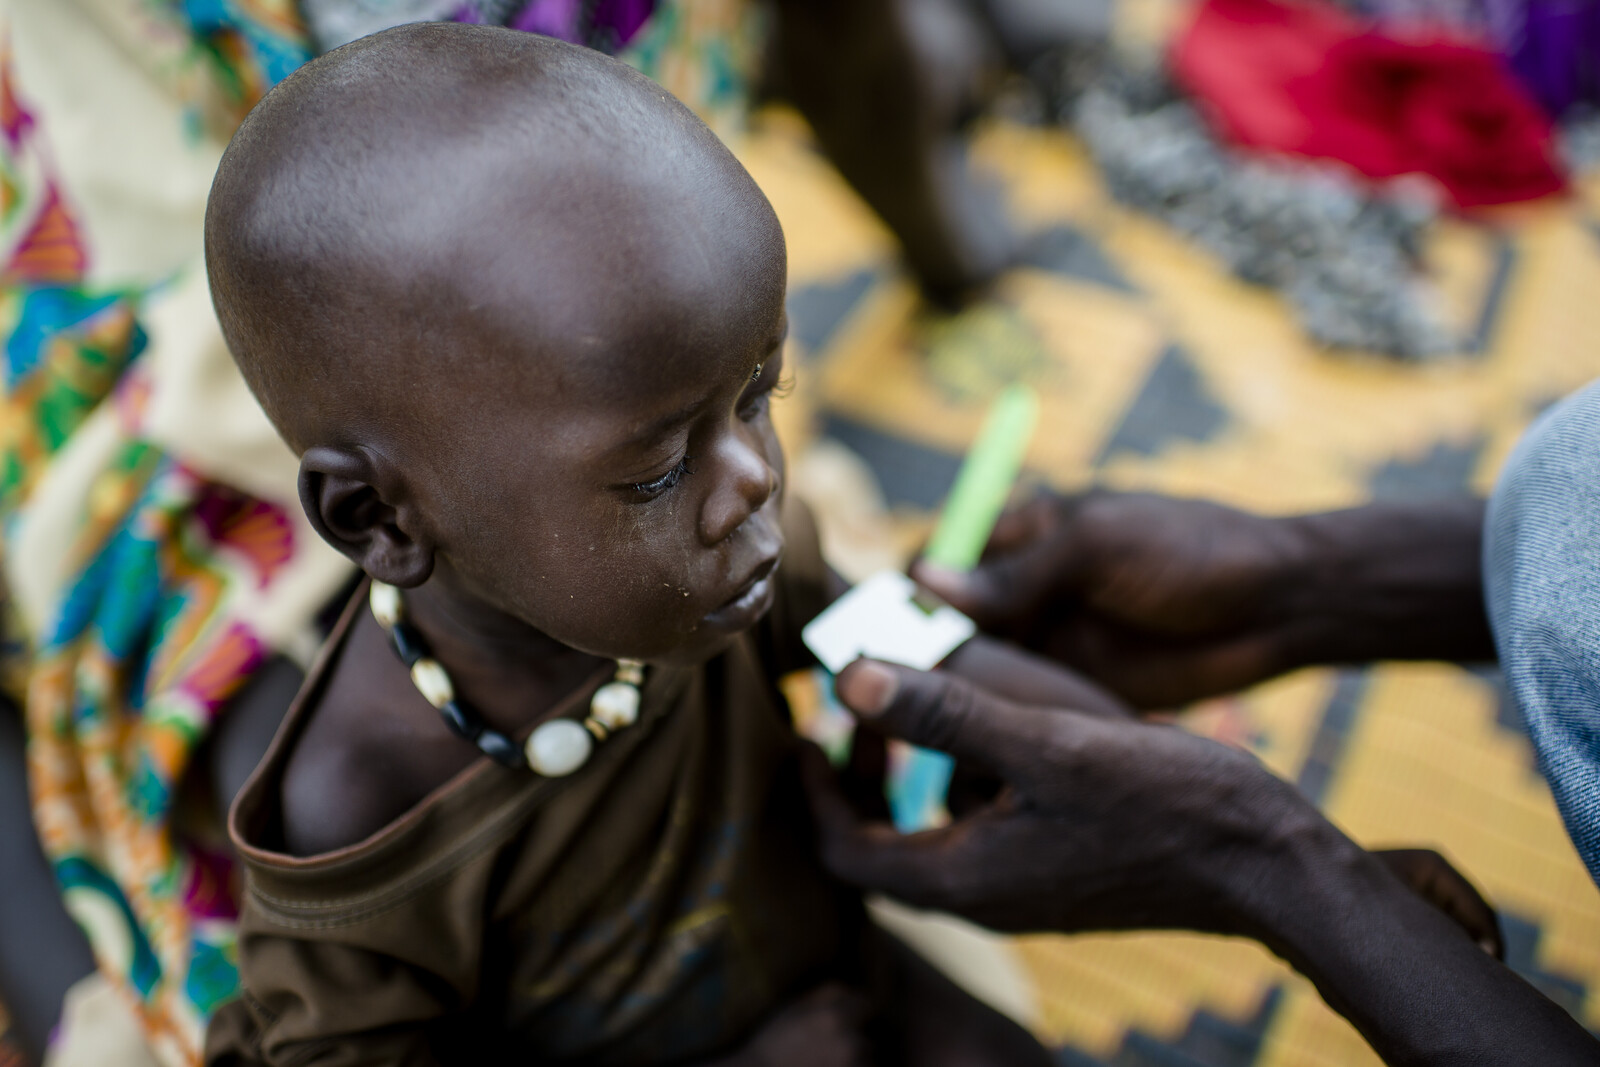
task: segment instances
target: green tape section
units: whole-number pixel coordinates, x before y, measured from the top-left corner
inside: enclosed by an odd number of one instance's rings
[[[959,571],[971,570],[977,563],[1017,478],[1036,423],[1039,399],[1030,386],[1015,383],[1001,392],[994,402],[979,435],[963,462],[923,558],[932,565]]]

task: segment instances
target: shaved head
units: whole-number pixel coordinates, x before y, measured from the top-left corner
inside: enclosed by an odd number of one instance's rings
[[[616,372],[597,356],[608,332],[646,298],[659,328],[671,329],[675,306],[704,299],[697,270],[770,269],[770,264],[726,262],[727,247],[781,247],[781,231],[753,181],[703,124],[661,88],[617,60],[548,38],[496,28],[424,23],[390,30],[345,46],[307,64],[270,92],[238,129],[219,167],[206,214],[206,258],[214,300],[230,350],[271,419],[298,453],[316,444],[358,445],[418,422],[419,405],[439,407],[439,383],[487,374],[498,380],[535,376],[557,390]]]
[[[697,661],[717,651],[766,610],[783,538],[777,520],[784,461],[767,410],[782,371],[787,266],[782,231],[768,201],[733,156],[689,111],[644,76],[601,54],[528,33],[455,24],[416,24],[376,34],[315,59],[271,91],[242,124],[222,160],[207,209],[206,252],[213,297],[231,352],[266,411],[300,458],[300,502],[320,535],[377,579],[413,591],[448,617],[528,628],[573,649],[610,658]]]

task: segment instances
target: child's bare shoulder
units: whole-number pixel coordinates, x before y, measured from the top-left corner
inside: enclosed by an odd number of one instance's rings
[[[354,621],[285,766],[279,791],[285,851],[294,856],[315,856],[360,843],[407,812],[474,759],[477,752],[448,732],[431,706],[416,691],[402,670],[386,669],[398,663],[377,624],[364,613]]]

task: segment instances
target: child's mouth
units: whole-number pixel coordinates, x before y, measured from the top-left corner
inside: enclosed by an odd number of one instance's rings
[[[704,624],[710,628],[730,633],[742,632],[755,624],[771,607],[776,591],[775,573],[779,564],[779,556],[774,556],[761,564],[752,572],[751,576],[728,601],[705,617]]]

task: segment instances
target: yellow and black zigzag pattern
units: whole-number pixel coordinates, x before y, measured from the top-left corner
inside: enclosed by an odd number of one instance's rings
[[[1117,207],[1076,143],[1060,133],[997,125],[980,133],[977,158],[1002,178],[1014,220],[1033,237],[1030,265],[1009,272],[992,298],[952,319],[928,316],[895,260],[892,241],[811,149],[797,120],[783,112],[764,115],[740,151],[782,216],[790,243],[792,356],[799,387],[782,416],[791,457],[825,435],[849,446],[875,471],[908,547],[940,500],[993,392],[1016,378],[1038,387],[1043,411],[1028,465],[1038,477],[1064,490],[1096,485],[1206,496],[1270,513],[1325,509],[1376,498],[1485,493],[1516,438],[1542,408],[1600,373],[1600,179],[1571,199],[1507,211],[1484,223],[1443,222],[1428,247],[1428,268],[1444,310],[1468,341],[1460,356],[1421,366],[1314,349],[1276,295],[1239,282],[1163,225]],[[1494,673],[1428,664],[1300,673],[1188,713],[1190,727],[1246,745],[1313,796],[1352,836],[1369,845],[1416,843],[1438,846],[1479,884],[1503,912],[1514,966],[1593,1029],[1600,1029],[1600,895],[1574,853]],[[1309,985],[1250,943],[1191,936],[1141,935],[1019,939],[1015,946],[1037,988],[1038,1028],[1067,1064],[1285,1066],[1377,1063],[1353,1030],[1325,1007]]]

